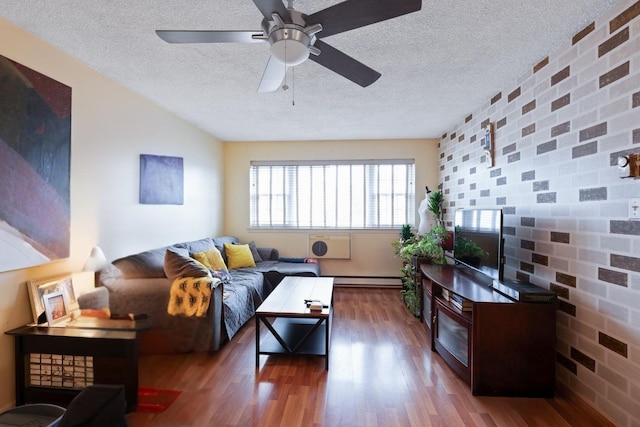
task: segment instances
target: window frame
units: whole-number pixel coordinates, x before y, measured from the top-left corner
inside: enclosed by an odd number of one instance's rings
[[[249,180],[249,229],[253,231],[267,231],[280,230],[284,231],[323,230],[339,231],[360,230],[368,231],[397,230],[405,223],[414,224],[416,212],[415,181],[416,183],[415,159],[356,159],[352,160],[322,160],[250,161]],[[256,168],[267,167],[272,175],[274,168],[283,168],[281,180],[288,173],[297,179],[300,173],[297,168],[308,168],[304,172],[335,167],[338,174],[338,167],[349,166],[352,174],[354,166],[364,168],[359,183],[365,183],[361,196],[361,206],[363,210],[363,223],[353,222],[352,194],[348,204],[349,226],[341,225],[338,206],[339,198],[335,198],[336,207],[327,214],[335,216],[335,224],[326,224],[327,209],[323,210],[325,218],[323,225],[308,223],[301,223],[299,217],[294,220],[288,219],[284,213],[280,221],[258,224],[257,210],[260,209],[261,197],[269,197],[271,203],[275,197],[282,197],[279,201],[283,206],[294,202],[296,211],[301,203],[296,196],[306,189],[298,189],[299,182],[289,183],[287,188],[294,188],[295,196],[285,194],[288,190],[283,190],[281,194],[274,196],[272,192],[264,196],[260,196],[260,190],[256,190],[261,180],[257,175]],[[385,181],[384,185],[391,186],[391,190],[384,193],[379,182],[367,181],[367,173],[377,175],[379,181],[380,169],[371,172],[370,168],[379,168],[392,165],[391,179]],[[387,212],[386,217],[391,217],[391,221],[381,223],[379,212],[381,194],[392,201],[391,213]],[[403,190],[395,188],[397,177],[393,176],[398,165],[398,170],[407,169],[403,171],[404,178],[399,185]],[[373,212],[372,208],[378,206],[377,218],[374,223],[367,219],[367,211]],[[323,200],[325,207],[327,191],[325,188],[326,176],[323,182]],[[401,200],[401,207],[396,212],[394,204],[397,199]],[[349,175],[350,182],[349,191],[352,191],[353,176]],[[296,173],[285,172],[286,168],[296,169]],[[378,204],[368,200],[372,197],[376,198]],[[273,188],[273,181],[270,177],[269,188]],[[273,206],[269,204],[268,209],[273,213]],[[334,190],[339,192],[340,186],[336,185]],[[371,193],[372,188],[376,188],[377,192]],[[283,208],[283,212],[291,212]],[[401,219],[397,219],[399,211]],[[287,200],[293,197],[295,201]],[[304,208],[310,208],[308,203]]]

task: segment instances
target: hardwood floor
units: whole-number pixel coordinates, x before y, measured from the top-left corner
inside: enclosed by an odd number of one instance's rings
[[[255,369],[255,323],[251,320],[217,354],[196,353],[184,355],[147,355],[140,358],[140,385],[182,390],[181,396],[165,411],[157,414],[134,413],[127,416],[130,426],[404,426],[603,426],[612,425],[596,413],[560,393],[553,399],[473,397],[469,389],[430,348],[422,324],[407,311],[400,299],[400,291],[391,289],[336,288],[334,320],[331,342],[330,371],[325,371],[323,358],[272,356],[261,356],[259,369]]]

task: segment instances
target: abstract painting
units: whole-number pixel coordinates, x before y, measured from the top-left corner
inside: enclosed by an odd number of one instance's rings
[[[68,257],[70,253],[70,160],[71,138],[71,88],[21,64],[0,55],[0,93],[2,97],[0,104],[0,194],[0,272],[39,265],[49,261]]]
[[[182,205],[184,201],[183,157],[174,157],[142,154],[140,157],[140,193],[139,200],[140,204],[167,204]]]

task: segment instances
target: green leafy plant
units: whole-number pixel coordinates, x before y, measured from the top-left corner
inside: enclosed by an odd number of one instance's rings
[[[420,315],[420,302],[421,304],[420,286],[410,277],[403,277],[403,298],[404,302],[408,309],[414,316],[419,317]]]
[[[441,190],[432,191],[429,197],[428,209],[432,212],[435,218],[438,222],[442,221],[442,205],[444,201],[444,197]]]
[[[412,258],[416,257],[423,258],[427,258],[432,262],[438,264],[442,264],[446,262],[444,255],[443,242],[448,238],[449,234],[445,227],[441,225],[436,225],[428,233],[423,236],[416,236],[411,240],[405,243],[398,249],[397,253],[402,260],[407,263],[411,263]]]
[[[392,242],[392,246],[396,255],[400,256],[400,251],[407,245],[411,244],[415,239],[415,234],[411,225],[412,224],[405,224],[401,226],[400,235],[399,239]]]
[[[444,241],[448,238],[448,232],[444,226],[440,225],[436,225],[425,235],[417,242],[417,256],[426,257],[430,258],[432,263],[439,264],[444,264],[446,261],[443,245]]]
[[[414,237],[415,233],[413,232],[411,224],[403,224],[401,228],[400,235],[400,239],[403,241],[408,241],[410,240]]]
[[[403,298],[404,302],[411,313],[418,317],[420,316],[420,307],[421,297],[420,276],[419,267],[422,262],[429,262],[437,264],[442,264],[446,263],[443,246],[443,242],[449,237],[449,233],[443,225],[436,225],[428,233],[422,236],[418,236],[414,235],[402,244],[398,246],[397,254],[403,262],[401,269],[403,289]]]
[[[458,227],[455,231],[456,231],[454,243],[454,251],[456,258],[469,264],[475,266],[480,265],[481,261],[489,254],[481,248],[478,244],[460,234]]]

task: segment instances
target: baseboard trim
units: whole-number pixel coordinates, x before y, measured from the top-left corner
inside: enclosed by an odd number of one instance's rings
[[[597,426],[606,427],[616,427],[614,423],[592,406],[575,392],[559,381],[556,381],[556,394],[555,399],[548,399],[558,412],[563,413],[562,408],[562,403],[565,402],[574,408],[578,408],[578,413],[583,414],[591,422],[595,421]],[[580,420],[573,420],[575,421],[580,422]]]
[[[346,276],[336,276],[334,279],[334,286],[339,287],[352,287],[397,288],[401,288],[402,284],[401,279],[397,277],[364,277],[360,276],[356,277]]]

